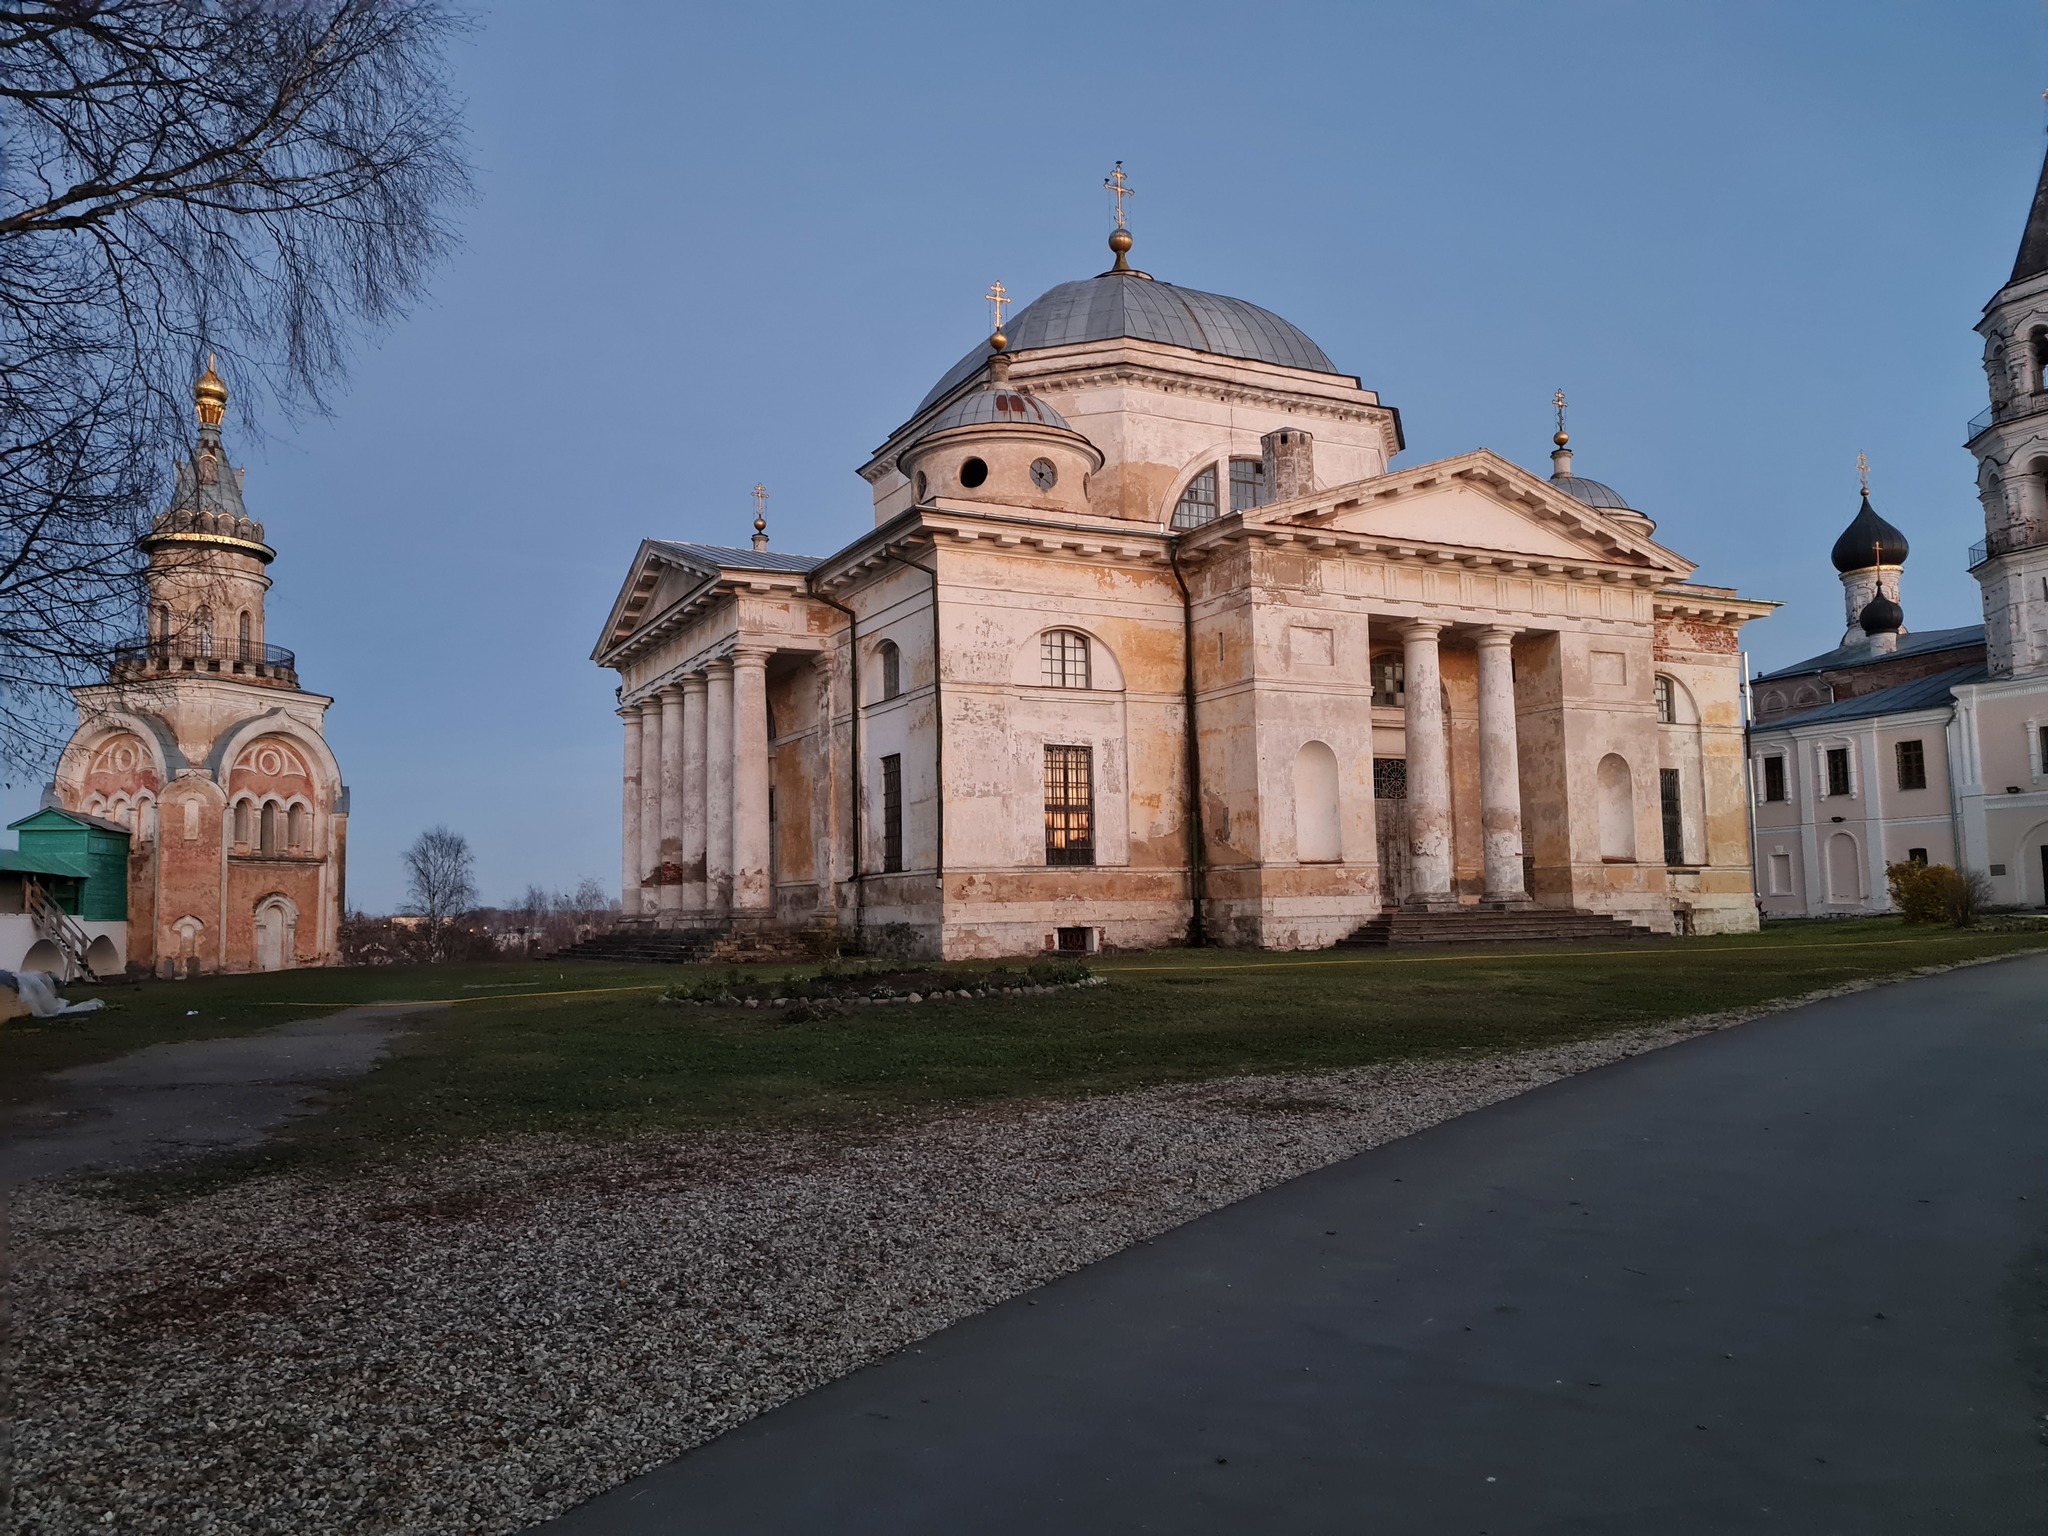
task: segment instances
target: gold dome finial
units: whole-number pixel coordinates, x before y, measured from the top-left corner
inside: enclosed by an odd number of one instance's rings
[[[765,503],[770,498],[764,484],[758,482],[752,491],[756,506],[756,516],[753,524],[754,532],[752,542],[753,548],[757,551],[762,551],[768,548],[769,541],[766,532]]]
[[[1013,303],[1003,283],[998,278],[983,297],[992,305],[994,323],[989,345],[993,352],[1001,353],[1007,349],[1008,339],[1003,328],[1006,308]]]
[[[195,385],[194,397],[198,420],[205,427],[219,427],[223,419],[225,406],[229,397],[227,386],[217,373],[215,356],[210,352],[207,369]]]
[[[1135,194],[1135,189],[1131,187],[1123,169],[1123,163],[1119,160],[1103,184],[1115,200],[1115,225],[1107,242],[1115,256],[1112,273],[1133,273],[1127,258],[1134,241],[1127,226],[1124,199]]]
[[[1567,402],[1564,391],[1560,388],[1556,391],[1552,402],[1556,412],[1557,430],[1554,436],[1554,443],[1561,448],[1565,447],[1570,440],[1565,429]]]

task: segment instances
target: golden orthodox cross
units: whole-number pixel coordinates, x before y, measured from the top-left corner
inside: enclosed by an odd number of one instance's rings
[[[1120,229],[1126,227],[1124,199],[1135,194],[1126,177],[1121,160],[1118,160],[1110,177],[1104,180],[1104,187],[1111,191],[1115,199],[1115,226]]]
[[[999,278],[992,285],[990,289],[984,297],[991,303],[994,315],[994,332],[1000,332],[1003,328],[1006,308],[1013,302]]]
[[[751,492],[756,504],[756,517],[753,525],[757,533],[764,531],[766,526],[765,513],[765,504],[769,497],[764,484],[758,482]]]
[[[1869,490],[1868,471],[1868,462],[1865,454],[1859,450],[1857,461],[1862,495],[1867,498]]]
[[[1560,388],[1556,392],[1553,398],[1553,405],[1556,411],[1558,432],[1563,433],[1565,428],[1567,401],[1564,391]]]

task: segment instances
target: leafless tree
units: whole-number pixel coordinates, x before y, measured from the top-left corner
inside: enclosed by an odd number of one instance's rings
[[[190,429],[189,386],[210,350],[220,353],[251,426],[264,399],[288,415],[323,408],[354,331],[402,315],[452,241],[446,212],[470,190],[457,109],[444,69],[444,47],[462,20],[441,0],[15,0],[0,6],[0,760],[17,770],[41,762],[60,738],[65,686],[100,675],[114,644],[140,627],[140,563],[133,550]]]
[[[465,837],[438,825],[422,833],[402,855],[407,875],[408,900],[402,911],[424,919],[426,947],[430,961],[444,958],[446,933],[452,920],[472,910],[477,904],[473,856]]]

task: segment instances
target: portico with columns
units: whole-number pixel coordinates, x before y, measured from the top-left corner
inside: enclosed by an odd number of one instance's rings
[[[657,928],[819,929],[955,957],[1201,941],[1291,949],[1330,945],[1390,910],[1601,913],[1658,932],[1753,928],[1736,635],[1771,607],[1692,580],[1693,571],[1615,491],[1574,473],[1561,416],[1548,478],[1484,450],[1404,469],[1399,416],[1279,317],[1238,300],[1171,287],[1129,266],[1127,230],[1109,272],[1049,291],[949,372],[860,470],[872,490],[873,526],[827,557],[771,553],[758,511],[753,548],[644,541],[592,658],[620,675],[625,906],[629,921]],[[1673,748],[1666,701],[1683,694],[1690,734]]]

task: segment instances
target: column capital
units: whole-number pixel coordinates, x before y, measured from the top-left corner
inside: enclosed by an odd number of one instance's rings
[[[1447,621],[1428,619],[1413,619],[1399,622],[1398,631],[1403,640],[1435,639],[1449,626]]]
[[[729,658],[720,657],[707,662],[704,670],[707,681],[711,681],[730,678],[733,668],[733,661]]]
[[[659,698],[665,701],[672,697],[680,701],[684,696],[684,689],[680,679],[672,679],[662,685],[658,691]]]
[[[745,666],[765,666],[766,662],[774,653],[775,647],[768,644],[754,644],[740,643],[732,648],[731,663],[734,667]]]
[[[1510,645],[1515,636],[1525,632],[1522,627],[1504,624],[1495,624],[1481,627],[1477,633],[1477,644],[1482,647]]]
[[[680,680],[680,687],[686,698],[692,695],[701,695],[706,691],[708,679],[704,671],[698,670],[684,674]]]

